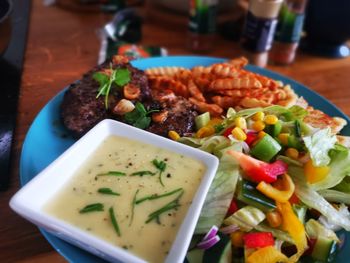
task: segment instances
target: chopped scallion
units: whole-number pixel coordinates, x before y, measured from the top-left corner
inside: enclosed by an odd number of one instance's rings
[[[119,196],[120,194],[116,192],[115,193],[112,189],[108,188],[99,188],[97,191],[98,193],[110,195],[114,195]]]
[[[86,213],[99,211],[103,211],[104,209],[104,208],[103,204],[99,203],[95,203],[87,205],[78,212],[80,213]]]
[[[113,207],[110,207],[109,209],[109,213],[110,217],[113,227],[115,230],[118,236],[121,236],[121,234],[119,226],[116,218],[115,215]]]

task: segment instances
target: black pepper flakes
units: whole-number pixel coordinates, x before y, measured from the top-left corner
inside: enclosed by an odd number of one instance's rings
[[[171,174],[169,172],[167,175],[167,178],[171,178]]]

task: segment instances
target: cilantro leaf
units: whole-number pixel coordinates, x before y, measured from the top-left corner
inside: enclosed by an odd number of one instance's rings
[[[130,112],[125,114],[124,117],[127,123],[128,123],[134,126],[135,127],[142,129],[146,129],[150,125],[151,121],[151,119],[148,115],[148,114],[158,110],[155,110],[147,111],[142,103],[138,102],[135,104],[135,108],[134,110]]]
[[[118,69],[115,74],[114,78],[115,80],[115,84],[119,86],[123,86],[129,83],[131,79],[131,74],[129,70],[127,69]]]
[[[131,78],[131,74],[129,70],[125,68],[122,68],[114,70],[111,67],[111,72],[109,76],[108,74],[101,72],[95,72],[93,75],[93,79],[97,81],[100,84],[96,98],[98,98],[102,95],[105,96],[105,108],[108,109],[108,97],[111,91],[112,85],[113,84],[118,85],[116,86],[121,87],[125,85],[130,82]]]

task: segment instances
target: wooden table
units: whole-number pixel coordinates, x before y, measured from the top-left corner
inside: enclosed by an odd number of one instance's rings
[[[11,184],[9,190],[5,192],[0,192],[0,262],[65,262],[64,258],[55,251],[43,237],[37,228],[11,211],[8,205],[9,199],[19,188],[19,161],[22,144],[29,127],[35,117],[43,106],[57,93],[65,86],[77,79],[85,72],[96,64],[99,47],[98,30],[109,17],[100,13],[82,13],[65,10],[56,6],[44,7],[41,0],[34,0],[33,5],[20,97],[11,176]],[[342,59],[326,59],[299,53],[294,64],[288,67],[269,66],[269,68],[292,78],[304,84],[324,96],[343,110],[346,114],[350,116],[350,58]],[[186,30],[186,18],[170,19],[156,23],[156,19],[145,16],[142,44],[163,46],[168,49],[170,55],[185,54],[192,54],[185,48]],[[215,50],[206,55],[231,58],[241,55],[238,44],[218,37],[215,43]]]

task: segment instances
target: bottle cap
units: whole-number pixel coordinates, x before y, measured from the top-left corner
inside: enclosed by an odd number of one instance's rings
[[[282,5],[283,0],[249,0],[249,9],[256,17],[269,19],[270,18],[275,18],[278,16],[280,9],[281,3]]]

